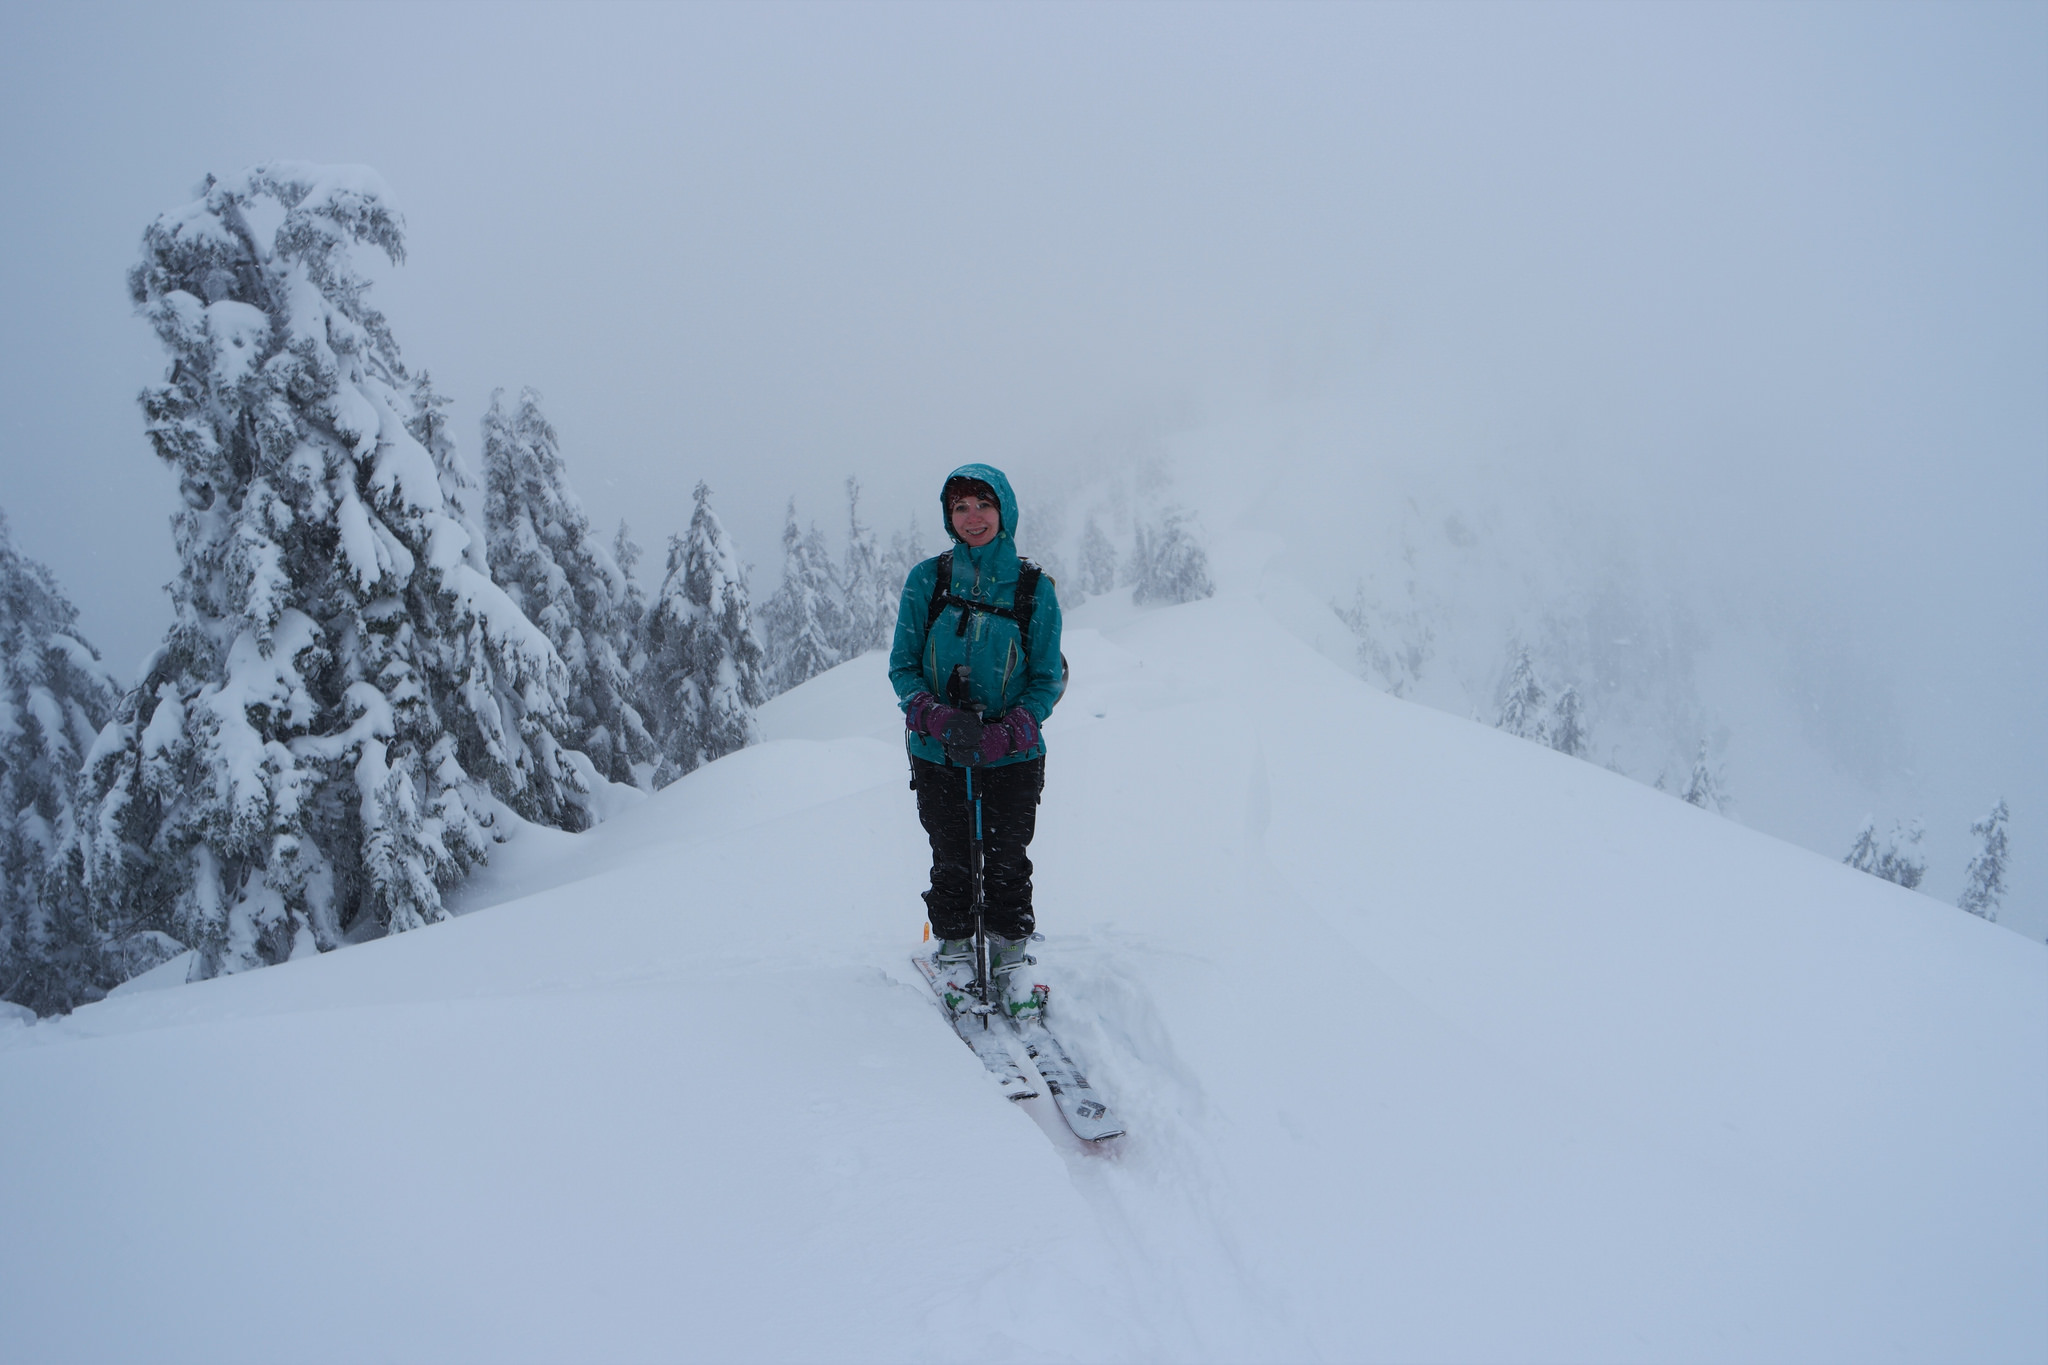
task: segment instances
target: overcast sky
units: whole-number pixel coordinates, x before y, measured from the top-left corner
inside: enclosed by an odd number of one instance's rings
[[[693,6],[13,5],[0,14],[0,296],[0,498],[21,548],[52,565],[119,668],[129,669],[165,625],[172,487],[143,441],[134,396],[163,366],[123,287],[143,227],[202,179],[273,157],[374,165],[409,220],[409,259],[377,291],[406,355],[456,398],[466,445],[493,386],[538,386],[595,521],[627,517],[650,550],[687,520],[689,487],[708,478],[745,554],[772,583],[784,498],[836,530],[840,480],[859,472],[880,521],[929,502],[936,476],[969,457],[1006,464],[1027,499],[1097,465],[1227,431],[1246,480],[1286,489],[1281,512],[1340,569],[1357,500],[1424,476],[1517,496],[1560,488],[1657,543],[1685,547],[1726,597],[1827,622],[1888,670],[1928,743],[1969,752],[1973,784],[2047,768],[2048,483],[2048,6]]]

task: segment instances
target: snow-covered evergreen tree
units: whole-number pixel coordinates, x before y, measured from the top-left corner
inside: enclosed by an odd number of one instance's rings
[[[1918,819],[1906,823],[1896,823],[1878,860],[1874,875],[1909,889],[1916,889],[1923,880],[1926,868],[1925,859],[1919,848],[1925,830]]]
[[[1133,602],[1142,605],[1153,602],[1180,604],[1214,596],[1214,587],[1209,577],[1206,553],[1194,535],[1187,512],[1178,508],[1167,508],[1156,527],[1148,528],[1141,523],[1136,529],[1133,555],[1129,568],[1134,583]]]
[[[1547,695],[1536,676],[1528,648],[1520,648],[1511,669],[1496,725],[1510,734],[1541,743],[1547,741],[1547,725],[1544,711]]]
[[[1367,681],[1396,696],[1406,696],[1420,680],[1434,641],[1434,633],[1420,608],[1411,604],[1407,611],[1389,611],[1369,595],[1364,579],[1359,580],[1351,603],[1331,602],[1332,610],[1355,636],[1360,670]]]
[[[784,557],[782,582],[762,607],[767,638],[767,691],[776,696],[835,666],[841,659],[836,642],[844,632],[829,558],[822,536],[815,526],[800,532],[793,497],[788,504],[783,539]]]
[[[1721,782],[1710,761],[1708,743],[1702,738],[1682,798],[1689,804],[1719,813],[1725,802]]]
[[[638,678],[644,661],[644,650],[641,643],[647,607],[646,597],[635,576],[643,551],[632,538],[628,524],[622,518],[614,534],[611,549],[612,557],[624,580],[625,592],[619,606],[619,615],[623,644],[623,659],[630,675]]]
[[[1086,593],[1075,593],[1070,586],[1072,579],[1066,571],[1060,548],[1068,540],[1065,531],[1067,515],[1064,499],[1022,504],[1018,516],[1020,526],[1030,526],[1029,541],[1018,538],[1015,544],[1020,556],[1026,557],[1059,585],[1063,607],[1072,607],[1085,599]]]
[[[423,370],[413,379],[408,397],[410,409],[405,421],[406,429],[432,457],[448,510],[470,536],[463,553],[466,562],[476,571],[488,573],[486,538],[482,516],[483,497],[476,476],[453,442],[447,410],[452,401],[436,390],[428,373]]]
[[[587,756],[598,772],[613,782],[630,783],[659,759],[659,751],[634,701],[635,683],[628,664],[632,649],[627,607],[631,581],[592,530],[568,479],[556,433],[541,410],[539,394],[527,387],[508,413],[499,390],[482,422],[489,556],[492,575],[524,613],[545,632],[568,670],[564,743]]]
[[[2006,826],[2009,815],[2006,802],[2001,798],[1988,815],[1971,826],[1971,833],[1980,839],[1980,848],[1966,869],[1964,889],[1957,903],[1960,908],[1995,922],[2005,889],[2005,875],[2008,853]]]
[[[671,538],[665,581],[648,617],[648,692],[656,711],[663,762],[657,782],[663,785],[754,740],[754,712],[765,698],[762,650],[755,634],[744,572],[710,503],[710,488],[700,481],[694,490],[695,511],[685,536]]]
[[[112,937],[94,921],[84,879],[91,806],[82,781],[82,764],[98,732],[111,716],[120,690],[76,625],[77,613],[46,568],[14,550],[4,515],[0,515],[0,998],[48,1015],[97,998],[126,974]]]
[[[1583,704],[1575,686],[1567,685],[1553,704],[1551,722],[1549,728],[1549,743],[1555,750],[1575,757],[1585,757],[1588,747],[1588,734],[1583,715]]]
[[[913,516],[904,529],[893,533],[890,548],[883,561],[885,568],[882,589],[888,603],[888,628],[893,633],[895,610],[910,572],[928,556],[923,544],[918,519]]]
[[[1080,545],[1080,566],[1077,585],[1082,598],[1101,595],[1113,590],[1117,579],[1117,559],[1114,546],[1101,529],[1094,515],[1090,514],[1085,522]]]
[[[501,799],[531,818],[576,825],[582,775],[556,739],[566,672],[547,639],[481,570],[469,520],[451,503],[441,440],[431,388],[415,386],[352,258],[365,245],[403,259],[402,225],[379,179],[367,169],[272,163],[201,186],[198,199],[150,225],[130,290],[172,358],[166,379],[141,396],[153,447],[177,475],[184,505],[173,522],[181,567],[172,585],[175,624],[87,758],[98,805],[87,874],[97,908],[134,926],[167,930],[196,949],[195,977],[250,968],[444,918],[441,892],[485,855]]]
[[[847,478],[849,537],[842,580],[842,638],[837,642],[840,656],[850,658],[887,644],[892,632],[900,587],[892,594],[873,532],[860,521],[859,508],[860,487],[857,478]]]
[[[1889,836],[1881,842],[1876,836],[1874,819],[1866,818],[1844,862],[1848,866],[1910,889],[1917,888],[1925,874],[1925,860],[1918,850],[1924,832],[1920,821],[1895,822]]]

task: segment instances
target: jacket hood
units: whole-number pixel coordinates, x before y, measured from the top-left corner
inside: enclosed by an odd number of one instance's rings
[[[945,503],[944,489],[946,484],[957,478],[975,479],[987,484],[994,490],[998,500],[1002,526],[992,545],[1007,540],[1014,544],[1018,518],[1016,500],[1008,480],[1001,470],[987,464],[971,463],[955,468],[941,485],[941,508],[942,524],[950,540],[961,545],[965,544],[951,526],[950,512]]]

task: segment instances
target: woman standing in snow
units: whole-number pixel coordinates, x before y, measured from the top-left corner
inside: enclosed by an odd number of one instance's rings
[[[1053,581],[1015,551],[1016,501],[1005,474],[991,466],[971,463],[952,472],[942,488],[942,512],[953,548],[911,570],[900,603],[890,658],[892,682],[906,717],[906,738],[918,811],[933,850],[929,890],[924,894],[943,980],[960,981],[973,970],[968,769],[981,802],[985,909],[994,972],[1005,1011],[1019,1020],[1042,1013],[1045,995],[1022,985],[1019,972],[1034,924],[1029,846],[1043,782],[1044,748],[1040,729],[1062,692],[1061,616]],[[964,991],[947,991],[946,1004],[956,1011],[968,1003]]]

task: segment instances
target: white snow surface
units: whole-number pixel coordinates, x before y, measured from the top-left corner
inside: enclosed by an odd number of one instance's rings
[[[2040,1361],[2048,1335],[2048,948],[1600,769],[1367,688],[1240,596],[1136,615],[1071,616],[1072,688],[1046,730],[1052,753],[1034,858],[1053,1017],[1131,1131],[1105,1151],[1082,1148],[1043,1102],[1006,1103],[914,975],[925,861],[881,655],[857,658],[768,705],[762,743],[709,765],[583,836],[527,829],[462,893],[460,919],[318,958],[174,989],[131,991],[38,1026],[0,1027],[0,1318],[12,1360],[1173,1360]]]

